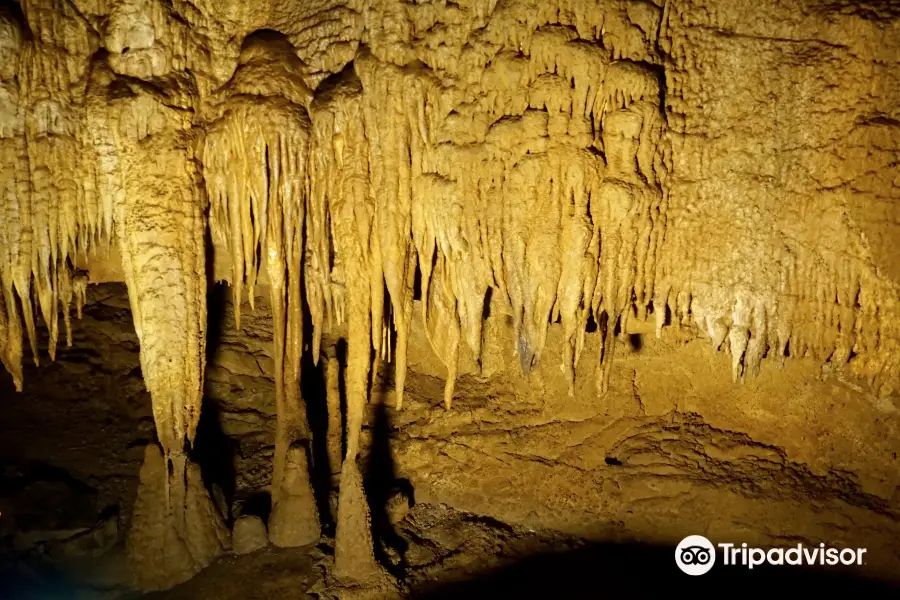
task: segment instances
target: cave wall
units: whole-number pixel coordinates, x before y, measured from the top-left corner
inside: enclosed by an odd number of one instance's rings
[[[93,527],[102,513],[115,514],[124,532],[128,527],[144,445],[156,436],[149,396],[140,371],[139,349],[123,284],[113,284],[93,287],[82,317],[73,324],[73,347],[61,348],[56,361],[25,365],[26,385],[21,393],[16,393],[12,379],[5,376],[0,384],[0,394],[4,399],[3,418],[0,422],[0,463],[3,469],[0,496],[0,546],[16,545],[15,536],[39,536],[60,530],[67,531]],[[47,349],[49,331],[40,326],[38,347]]]
[[[839,364],[848,361],[855,372],[893,390],[890,362],[896,337],[896,254],[888,249],[897,238],[896,200],[897,194],[895,98],[898,90],[897,53],[892,47],[897,31],[894,3],[814,3],[670,2],[669,29],[661,44],[672,61],[667,64],[667,118],[676,131],[668,213],[673,220],[671,270],[691,280],[700,306],[708,306],[715,319],[724,289],[736,294],[735,315],[743,314],[752,333],[747,356],[760,353],[753,339],[763,322],[777,331],[775,348],[795,356],[811,355]],[[883,347],[878,358],[862,358],[862,347]],[[729,331],[732,348],[743,346]]]
[[[81,309],[92,283],[124,281],[158,439],[166,457],[181,461],[200,428],[205,394],[218,400],[227,432],[272,458],[271,473],[252,458],[237,467],[238,489],[285,481],[294,444],[314,438],[301,375],[304,363],[330,364],[337,338],[345,338],[347,448],[331,457],[355,486],[356,453],[366,454],[370,371],[391,382],[397,465],[431,498],[506,518],[586,533],[598,512],[632,532],[676,536],[653,508],[663,501],[711,528],[760,530],[759,502],[723,509],[735,497],[771,497],[784,522],[802,523],[803,535],[853,535],[892,530],[897,483],[895,434],[900,363],[900,264],[893,249],[899,224],[900,7],[894,2],[686,0],[398,2],[23,0],[0,11],[0,287],[0,356],[16,388],[24,387],[23,355],[54,358],[60,336],[70,337],[70,305]],[[219,299],[236,331],[209,332],[212,282],[229,280],[231,301]],[[793,489],[827,489],[819,501]],[[39,319],[47,329],[46,351],[39,341]]]

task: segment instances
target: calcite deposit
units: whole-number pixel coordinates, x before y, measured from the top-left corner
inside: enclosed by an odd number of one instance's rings
[[[549,363],[562,372],[570,400],[586,373],[601,399],[610,391],[615,360],[628,336],[679,328],[708,341],[710,364],[718,364],[714,351],[727,352],[734,386],[789,360],[811,360],[846,374],[867,395],[889,405],[900,391],[900,20],[897,3],[766,0],[480,0],[403,2],[399,0],[20,0],[0,9],[0,359],[21,391],[25,346],[38,364],[38,320],[47,327],[51,361],[59,341],[59,314],[71,345],[71,305],[81,312],[89,283],[117,280],[126,282],[143,377],[150,394],[160,450],[146,454],[132,544],[139,559],[159,565],[140,586],[154,589],[186,579],[221,552],[221,524],[191,458],[203,401],[207,351],[207,293],[219,280],[230,283],[235,326],[241,329],[241,302],[266,296],[272,315],[272,372],[277,420],[272,463],[270,540],[281,547],[315,543],[322,533],[309,473],[316,461],[328,461],[340,478],[336,541],[336,571],[346,580],[378,578],[360,466],[361,436],[373,375],[384,362],[393,365],[394,408],[403,411],[411,338],[423,335],[443,367],[442,411],[451,414],[464,355],[484,374],[497,354],[516,357],[523,380]],[[328,456],[317,456],[300,378],[304,358],[328,363]],[[489,316],[508,318],[508,334],[493,337],[484,330]],[[343,369],[326,339],[346,339]],[[559,325],[560,344],[548,352],[548,330]],[[147,520],[157,513],[165,533],[151,534]],[[336,396],[342,375],[346,410]],[[178,553],[156,547],[171,540]]]

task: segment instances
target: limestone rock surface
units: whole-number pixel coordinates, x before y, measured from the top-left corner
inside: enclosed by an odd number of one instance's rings
[[[232,552],[237,555],[241,555],[251,553],[264,548],[268,545],[268,537],[265,524],[260,517],[253,515],[245,515],[235,520],[232,532]]]

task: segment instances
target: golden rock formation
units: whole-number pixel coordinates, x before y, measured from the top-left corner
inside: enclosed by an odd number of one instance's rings
[[[231,283],[240,326],[240,297],[266,285],[273,310],[278,427],[273,478],[274,507],[307,524],[271,540],[295,546],[319,538],[316,507],[296,463],[315,461],[298,376],[304,351],[318,359],[323,333],[347,324],[346,427],[337,533],[337,569],[346,576],[364,579],[376,571],[357,456],[373,358],[395,363],[398,410],[403,402],[410,328],[420,326],[448,371],[443,404],[451,409],[461,345],[482,358],[485,308],[508,314],[516,332],[505,344],[527,374],[542,360],[549,323],[561,322],[566,344],[560,363],[572,388],[577,368],[594,367],[600,393],[607,391],[617,336],[628,334],[632,322],[691,327],[731,355],[733,380],[758,372],[764,358],[805,357],[847,366],[883,396],[896,392],[900,381],[900,264],[894,251],[899,221],[900,31],[895,8],[840,11],[813,0],[805,12],[773,0],[765,22],[744,18],[743,3],[730,0],[527,0],[406,3],[399,0],[298,1],[22,0],[20,13],[0,11],[0,358],[21,390],[24,336],[37,362],[35,312],[48,324],[51,359],[58,339],[58,313],[83,302],[92,256],[119,252],[163,456],[181,469],[167,476],[166,489],[191,477],[188,456],[200,416],[204,375],[207,273]],[[585,330],[596,325],[603,339],[601,354],[582,361]],[[306,313],[314,331],[306,349],[302,333]]]

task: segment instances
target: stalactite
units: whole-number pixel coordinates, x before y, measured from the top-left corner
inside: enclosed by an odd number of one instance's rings
[[[428,106],[429,90],[435,83],[423,66],[415,64],[400,68],[381,63],[370,54],[363,54],[353,63],[363,85],[363,119],[371,159],[370,172],[370,186],[375,203],[374,225],[379,247],[372,273],[373,284],[381,271],[391,302],[391,321],[397,336],[395,348],[397,405],[402,407],[407,357],[407,341],[411,318],[416,252],[412,233],[413,204],[419,199],[418,184],[421,179],[423,154],[429,146]],[[389,340],[387,332],[382,332],[383,308],[376,302],[373,306],[373,347],[384,360],[392,349],[381,339]],[[373,299],[380,294],[373,289]]]
[[[447,410],[451,409],[457,369],[461,333],[456,311],[456,300],[451,290],[446,257],[438,256],[434,270],[431,274],[426,305],[425,323],[426,333],[431,344],[437,355],[441,357],[447,369],[447,374],[443,399],[444,405]]]
[[[30,230],[27,220],[30,211],[20,201],[21,192],[26,191],[27,180],[21,177],[23,171],[21,159],[24,153],[24,114],[20,107],[20,94],[15,78],[22,45],[22,34],[18,25],[6,7],[0,9],[0,95],[0,282],[3,298],[0,314],[0,359],[12,377],[17,390],[21,392],[23,383],[22,348],[22,335],[17,296],[23,299],[24,319],[34,349],[33,321],[29,311],[31,297],[27,290],[20,287],[17,294],[17,282],[23,286],[30,276],[24,277],[26,270],[30,271]]]
[[[185,440],[193,442],[200,413],[203,371],[205,363],[206,291],[203,205],[196,195],[196,171],[189,153],[190,140],[181,132],[170,133],[164,129],[142,139],[120,134],[119,150],[124,159],[124,194],[118,199],[124,203],[116,207],[117,234],[137,332],[141,347],[141,363],[143,375],[151,394],[159,439],[167,456],[182,452]],[[146,164],[160,165],[155,171],[147,170]],[[177,123],[181,116],[171,115]]]
[[[0,360],[11,375],[17,391],[22,391],[23,382],[22,361],[22,333],[16,306],[16,301],[11,283],[7,283],[8,273],[0,275],[0,282],[3,286],[3,302],[0,302]]]
[[[103,190],[116,192],[113,199],[114,221],[136,331],[140,345],[141,370],[150,395],[160,450],[152,443],[145,458],[128,547],[128,556],[139,590],[164,589],[190,577],[221,554],[226,540],[222,519],[204,487],[198,466],[188,458],[188,445],[194,444],[202,405],[206,349],[206,301],[205,202],[202,196],[189,114],[154,102],[141,93],[132,93],[110,103],[106,127],[97,128],[113,138],[121,187]],[[85,287],[82,278],[72,289]],[[108,93],[110,88],[100,89],[96,93]]]

